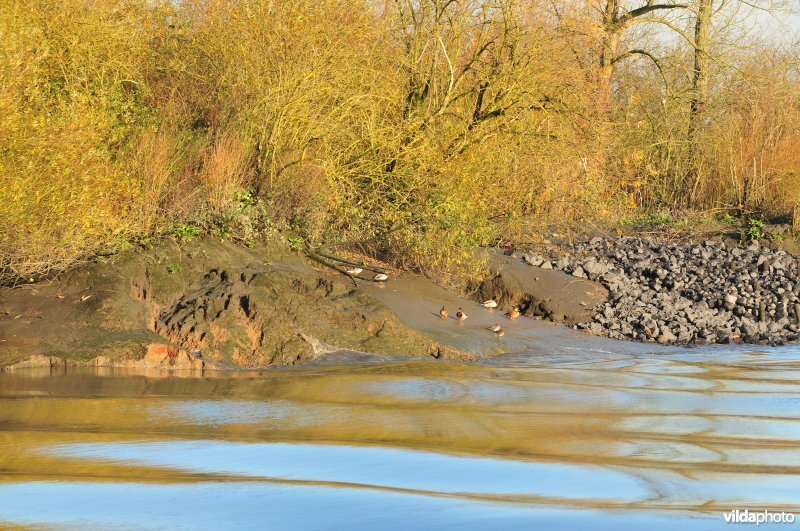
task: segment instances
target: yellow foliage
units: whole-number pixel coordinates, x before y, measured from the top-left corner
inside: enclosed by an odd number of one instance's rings
[[[765,67],[760,54],[738,63],[751,76],[746,84],[728,76],[715,84],[721,96],[703,136],[703,149],[690,156],[686,140],[687,109],[678,97],[663,98],[661,75],[679,89],[686,60],[676,51],[673,70],[658,73],[630,59],[616,67],[613,110],[598,102],[597,61],[598,26],[581,2],[560,2],[558,15],[547,0],[433,0],[378,2],[371,0],[203,1],[6,0],[0,8],[0,281],[41,275],[150,234],[200,229],[247,241],[270,226],[290,230],[313,243],[347,243],[397,265],[447,279],[474,274],[473,248],[537,229],[541,220],[611,221],[636,208],[736,206],[786,214],[800,201],[800,121],[797,86],[784,61]]]

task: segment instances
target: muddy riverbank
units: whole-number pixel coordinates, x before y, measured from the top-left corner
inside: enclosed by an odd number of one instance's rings
[[[307,363],[335,352],[426,357],[442,360],[472,361],[505,353],[544,350],[557,343],[588,349],[637,351],[644,347],[618,345],[606,338],[675,344],[746,342],[775,344],[799,339],[800,261],[792,254],[755,245],[741,246],[709,241],[695,244],[667,244],[641,238],[587,239],[548,253],[489,251],[486,279],[469,287],[470,298],[446,290],[417,275],[389,271],[388,282],[371,282],[372,275],[361,274],[355,281],[282,246],[266,245],[250,249],[208,238],[181,243],[167,241],[151,249],[128,252],[69,271],[50,281],[0,289],[0,367],[75,366],[116,367],[140,369],[223,370]],[[505,312],[518,307],[522,317],[509,320]],[[490,298],[498,305],[489,310],[478,303]],[[459,308],[468,316],[463,322],[454,318]],[[504,333],[492,334],[488,328],[499,324]],[[438,313],[443,306],[450,311],[445,320]]]
[[[314,269],[302,256],[279,247],[245,248],[208,239],[185,243],[167,242],[153,249],[121,254],[102,264],[93,264],[75,269],[50,281],[0,291],[0,366],[25,367],[47,365],[76,365],[188,369],[222,369],[303,363],[332,351],[351,350],[380,354],[430,355],[442,359],[475,359],[472,353],[453,347],[403,324],[392,310],[376,298],[355,287],[343,276]]]
[[[334,352],[358,352],[373,355],[398,355],[467,361],[528,348],[566,333],[574,343],[582,341],[584,335],[522,317],[510,322],[503,313],[517,305],[529,316],[535,308],[552,308],[561,320],[578,322],[590,308],[606,299],[606,290],[590,280],[578,282],[562,272],[552,273],[542,283],[532,277],[523,263],[499,255],[493,259],[492,271],[475,296],[497,297],[499,308],[490,310],[414,274],[390,272],[389,282],[373,283],[370,275],[360,275],[354,284],[349,278],[275,244],[251,249],[208,239],[187,242],[165,242],[152,249],[126,253],[69,271],[50,281],[0,289],[0,366],[13,369],[46,366],[85,366],[145,369],[216,370],[302,364]],[[502,324],[505,333],[500,337],[486,329],[496,323]],[[463,323],[454,317],[459,307],[469,316]],[[441,319],[438,312],[443,305],[451,310],[448,319]]]

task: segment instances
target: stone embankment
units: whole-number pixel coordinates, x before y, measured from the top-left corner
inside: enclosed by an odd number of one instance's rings
[[[665,243],[637,237],[606,238],[596,237],[548,255],[522,254],[523,261],[538,268],[560,270],[574,277],[596,281],[609,290],[608,300],[594,307],[593,317],[574,326],[594,334],[614,338],[675,344],[744,342],[749,343],[779,344],[800,339],[800,259],[784,251],[765,248],[754,242],[747,246],[728,246],[715,240],[698,243]]]

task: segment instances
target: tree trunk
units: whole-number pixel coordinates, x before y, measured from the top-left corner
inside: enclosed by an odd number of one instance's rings
[[[608,118],[611,108],[612,81],[614,69],[614,60],[617,54],[621,35],[621,28],[617,27],[617,23],[619,12],[618,0],[607,0],[603,15],[603,20],[602,24],[603,36],[602,48],[598,66],[598,96],[597,101],[601,117]]]
[[[692,171],[696,172],[700,150],[698,132],[702,128],[707,104],[709,88],[709,69],[710,63],[708,45],[709,47],[709,32],[711,23],[713,4],[713,0],[698,0],[698,8],[695,25],[695,40],[693,81],[688,134],[690,162],[692,166]]]

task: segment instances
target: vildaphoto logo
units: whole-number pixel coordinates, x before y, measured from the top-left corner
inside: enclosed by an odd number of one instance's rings
[[[795,519],[794,513],[788,512],[755,511],[735,509],[723,514],[724,519],[726,523],[743,523],[760,525],[763,524],[773,524],[794,523]]]

